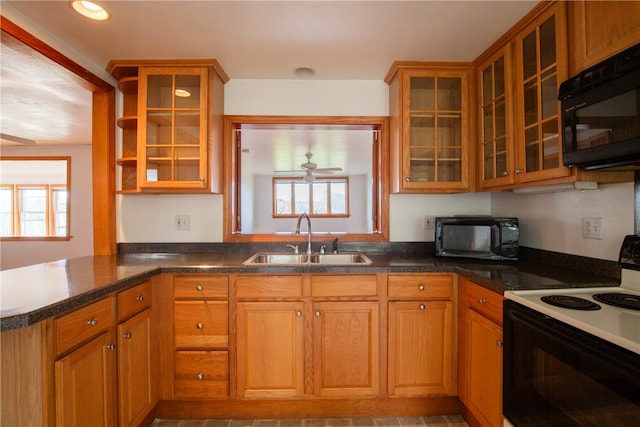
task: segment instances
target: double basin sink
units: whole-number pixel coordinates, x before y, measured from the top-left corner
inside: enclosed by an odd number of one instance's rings
[[[264,252],[255,254],[242,263],[245,265],[292,265],[309,264],[316,265],[320,264],[327,265],[370,265],[372,261],[363,254],[359,252],[347,252],[335,254],[314,254],[310,255],[304,254],[280,253],[269,253]]]

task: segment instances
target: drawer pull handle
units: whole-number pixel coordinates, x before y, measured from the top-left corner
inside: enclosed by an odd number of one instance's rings
[[[297,312],[296,310],[296,313],[297,317],[301,317],[302,316],[302,312],[298,310]]]
[[[426,308],[427,307],[423,304],[420,304],[419,306],[420,310],[425,310]]]
[[[140,295],[136,297],[136,301],[142,302],[143,300],[144,302],[144,296],[142,295]]]
[[[115,350],[116,346],[113,344],[108,344],[107,346],[106,344],[106,348],[110,350]]]
[[[497,339],[496,344],[498,347],[502,347],[503,346],[503,342],[502,340],[498,340]]]
[[[422,284],[418,286],[419,291],[423,291],[425,290],[425,286]]]
[[[315,313],[316,317],[320,317],[321,315],[320,311],[316,311]]]
[[[196,290],[198,291],[202,291],[203,289],[202,285],[198,284],[197,286],[196,284]]]
[[[202,373],[198,373],[196,376],[197,380],[201,381],[202,380],[204,379],[204,374]]]
[[[486,303],[486,299],[482,298],[479,298],[478,301],[480,304],[484,304]]]
[[[98,324],[98,320],[97,318],[93,318],[93,319],[87,321],[87,325],[92,326],[97,326]]]
[[[123,334],[123,338],[127,339],[131,339],[132,338],[132,334],[131,332],[127,332]]]
[[[203,329],[203,324],[201,323],[197,323],[196,326],[197,329]]]

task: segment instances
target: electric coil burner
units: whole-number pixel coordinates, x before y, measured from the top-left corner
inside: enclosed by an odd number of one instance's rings
[[[583,310],[592,311],[601,309],[600,305],[592,301],[582,298],[565,295],[549,295],[541,297],[541,301],[559,307],[578,310]]]
[[[593,299],[600,302],[622,308],[633,310],[640,310],[640,296],[636,295],[629,294],[623,293],[603,293],[601,294],[594,294]]]

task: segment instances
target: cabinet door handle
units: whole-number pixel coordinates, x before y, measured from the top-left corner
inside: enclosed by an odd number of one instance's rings
[[[427,307],[423,304],[420,304],[419,306],[420,310],[425,310],[426,308]]]
[[[93,318],[93,319],[87,321],[87,325],[92,326],[97,326],[98,324],[98,320],[97,318]]]
[[[204,181],[204,177],[200,176],[199,179],[200,181]]]
[[[297,312],[296,310],[296,315],[297,317],[301,317],[302,316],[302,312],[298,310]]]
[[[203,324],[201,323],[197,323],[196,326],[197,329],[203,329]]]
[[[479,304],[484,304],[486,303],[486,299],[482,298],[479,298],[478,300]]]
[[[204,374],[200,372],[201,373],[199,373],[196,375],[196,379],[200,381],[204,379]]]
[[[197,286],[196,284],[196,290],[198,291],[202,291],[203,289],[202,285],[198,284]]]
[[[503,346],[503,342],[502,340],[498,340],[497,339],[496,344],[498,347],[502,347]]]
[[[406,182],[410,182],[411,180],[411,178],[410,177],[406,177],[405,180]]]
[[[140,295],[136,297],[136,301],[142,302],[143,300],[144,302],[144,296],[142,295]]]
[[[510,172],[508,171],[504,171],[503,174],[503,176],[509,176],[510,174]]]
[[[123,334],[123,338],[127,339],[131,339],[132,338],[132,334],[131,332],[127,332]]]
[[[106,344],[106,348],[110,350],[115,350],[116,346],[113,344],[108,344],[107,346]]]
[[[419,291],[423,291],[425,290],[425,286],[422,284],[421,283],[418,287]]]
[[[516,174],[520,174],[524,173],[524,170],[519,168],[515,170],[515,172]]]
[[[315,313],[316,317],[320,317],[321,314],[320,311],[316,311]]]

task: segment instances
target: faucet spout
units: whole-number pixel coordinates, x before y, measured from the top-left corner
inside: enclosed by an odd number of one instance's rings
[[[303,216],[307,221],[307,228],[308,240],[306,254],[310,257],[312,253],[311,236],[311,221],[309,216],[307,213],[303,213],[298,217],[297,224],[295,232],[295,234],[300,234],[300,227]]]

